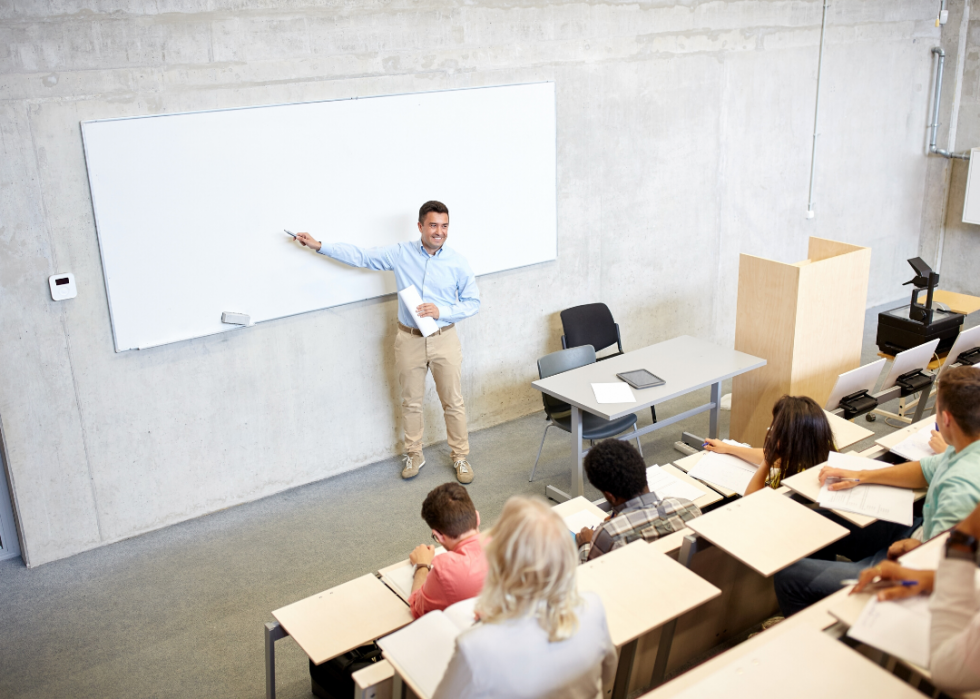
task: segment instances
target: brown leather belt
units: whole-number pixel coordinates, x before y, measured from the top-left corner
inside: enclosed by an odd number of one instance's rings
[[[411,328],[398,322],[398,328],[402,331],[419,337],[423,337],[422,331],[417,328]],[[432,334],[439,335],[448,330],[454,327],[454,323],[441,328]]]

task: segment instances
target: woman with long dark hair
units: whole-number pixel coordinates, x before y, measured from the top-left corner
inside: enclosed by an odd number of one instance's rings
[[[813,466],[827,462],[830,451],[836,451],[831,428],[824,411],[809,397],[783,395],[773,407],[773,419],[762,448],[734,445],[715,439],[707,439],[706,450],[733,455],[749,463],[759,466],[746,491],[746,496],[767,486],[777,489],[784,479]]]

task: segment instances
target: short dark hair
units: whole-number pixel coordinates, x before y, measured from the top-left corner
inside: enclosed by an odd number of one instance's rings
[[[776,478],[766,478],[772,487],[777,487],[783,479],[828,460],[830,451],[836,451],[830,424],[822,408],[811,397],[783,395],[773,407],[773,420],[764,441],[763,449],[765,462],[769,467],[779,469]]]
[[[419,222],[424,223],[427,214],[431,212],[448,215],[449,211],[445,204],[436,200],[431,200],[426,202],[420,207],[419,214]]]
[[[464,533],[477,527],[477,515],[475,507],[466,489],[458,483],[450,482],[438,486],[429,492],[422,505],[421,515],[423,519],[430,528],[450,538],[456,538]]]
[[[593,446],[584,459],[584,468],[589,481],[595,488],[625,500],[635,498],[641,494],[648,483],[645,464],[643,458],[631,444],[617,439],[607,439]]]
[[[969,436],[973,437],[980,436],[980,370],[971,366],[963,366],[950,369],[942,373],[938,383],[937,398],[943,411],[949,412],[961,430]]]

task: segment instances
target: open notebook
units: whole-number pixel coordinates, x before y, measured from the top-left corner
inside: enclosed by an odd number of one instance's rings
[[[402,563],[380,571],[379,570],[381,579],[384,583],[403,599],[407,601],[411,593],[416,566],[408,561]],[[445,553],[445,549],[439,545],[435,551],[435,555],[440,555]]]
[[[385,657],[424,699],[428,699],[433,695],[447,668],[454,652],[456,637],[475,623],[474,614],[476,598],[459,602],[441,611],[430,612],[397,632],[378,640]]]
[[[861,485],[845,490],[830,490],[826,482],[819,492],[819,505],[824,508],[841,510],[873,517],[878,519],[910,526],[913,521],[913,507],[915,494],[912,489],[873,484]],[[829,455],[828,466],[855,471],[886,468],[891,465],[851,454],[842,454],[832,451]]]

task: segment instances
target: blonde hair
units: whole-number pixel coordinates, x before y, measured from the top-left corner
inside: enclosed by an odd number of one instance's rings
[[[568,529],[559,516],[542,500],[516,496],[506,502],[499,520],[490,532],[492,539],[485,550],[489,570],[476,609],[484,623],[494,623],[533,614],[551,642],[566,640],[574,635],[579,625],[574,609],[580,602],[576,585],[577,551]]]

